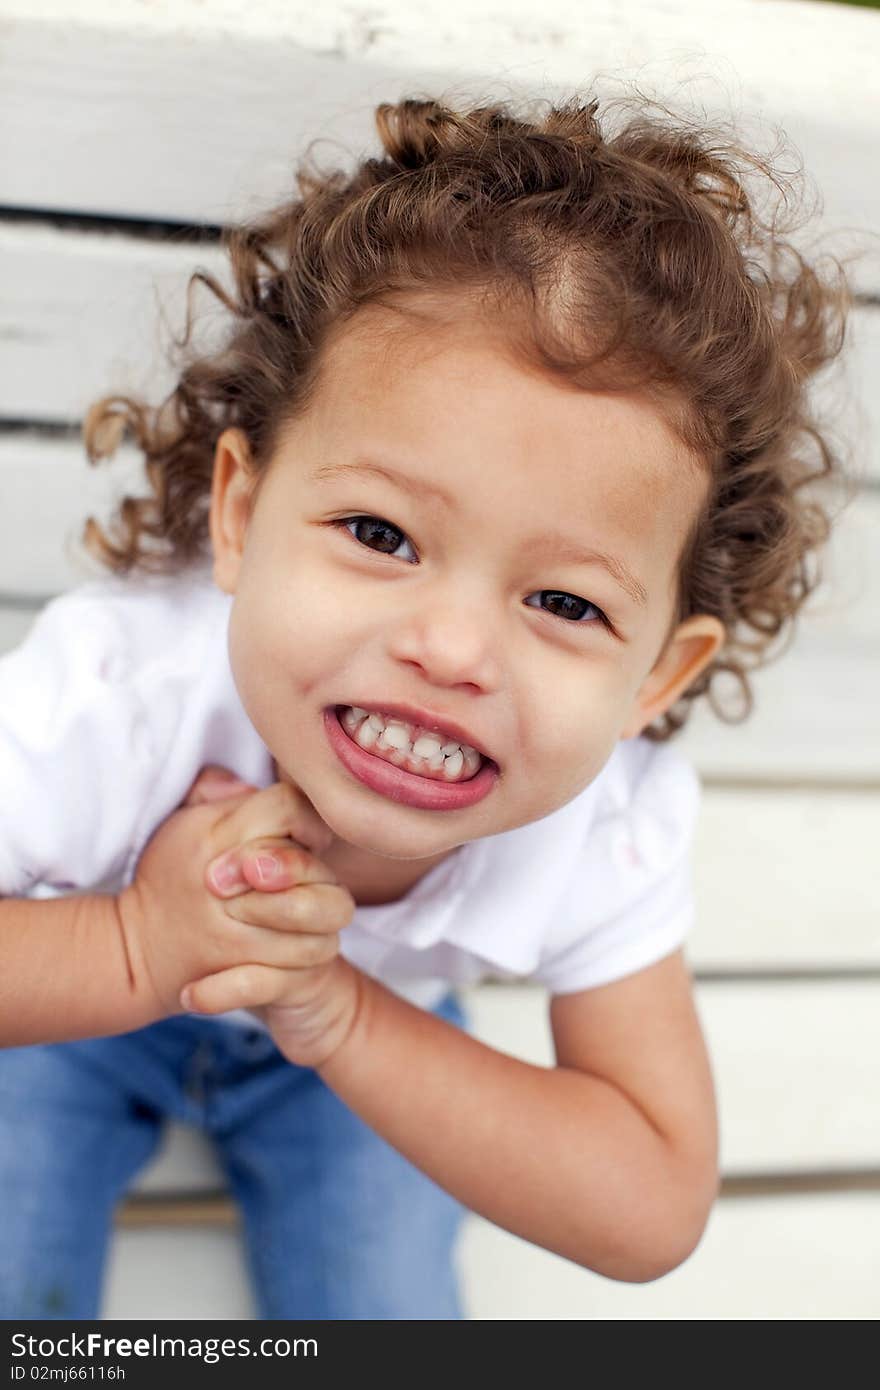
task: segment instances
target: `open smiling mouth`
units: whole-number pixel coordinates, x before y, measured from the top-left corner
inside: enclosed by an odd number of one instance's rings
[[[483,799],[495,785],[499,772],[497,764],[469,745],[449,739],[399,719],[351,706],[335,706],[324,711],[324,722],[328,738],[340,761],[357,780],[392,800],[428,810],[462,809]]]

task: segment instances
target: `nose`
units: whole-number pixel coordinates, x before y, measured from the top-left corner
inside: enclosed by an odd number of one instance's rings
[[[488,600],[481,603],[475,592],[432,598],[423,593],[418,603],[393,621],[388,641],[389,653],[395,660],[418,668],[426,681],[439,686],[468,686],[483,692],[497,690],[500,684],[499,627],[497,615],[493,618]]]

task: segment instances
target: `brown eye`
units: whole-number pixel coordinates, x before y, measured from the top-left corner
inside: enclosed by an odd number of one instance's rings
[[[548,606],[543,609],[552,615],[576,623],[583,623],[587,620],[598,621],[607,626],[607,620],[603,612],[593,603],[580,597],[560,591],[540,591],[537,597]]]
[[[406,535],[401,529],[381,518],[365,515],[343,518],[333,524],[343,528],[361,545],[382,554],[393,555],[403,543],[410,544]]]

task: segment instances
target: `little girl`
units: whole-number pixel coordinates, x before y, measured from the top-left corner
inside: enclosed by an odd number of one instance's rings
[[[775,171],[720,133],[638,106],[627,123],[602,129],[596,100],[519,115],[499,104],[458,112],[429,100],[377,108],[383,152],[348,173],[301,170],[296,198],[228,236],[232,290],[199,275],[232,315],[223,347],[191,356],[158,410],[126,397],[99,402],[85,425],[91,459],[109,454],[126,431],[144,452],[151,496],[124,499],[113,535],[89,519],[85,544],[111,570],[47,604],[24,643],[0,662],[0,893],[7,990],[0,1071],[1,1313],[8,1318],[94,1318],[112,1206],[155,1148],[165,1116],[202,1125],[213,1137],[241,1208],[261,1317],[457,1319],[454,1241],[465,1208],[612,1279],[648,1281],[678,1265],[696,1246],[718,1187],[712,1084],[681,947],[692,918],[689,856],[699,784],[669,741],[722,671],[747,680],[817,582],[810,560],[828,535],[828,516],[801,488],[839,468],[804,394],[809,379],[840,351],[849,299],[844,276],[826,282],[755,209]],[[486,977],[535,980],[547,987],[556,1066],[545,1070],[496,1051],[468,1035],[454,987]]]

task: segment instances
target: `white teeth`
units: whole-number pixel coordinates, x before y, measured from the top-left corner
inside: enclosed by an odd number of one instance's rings
[[[355,736],[356,742],[363,748],[369,750],[377,743],[379,736],[375,729],[369,720],[365,720],[356,731]]]
[[[385,728],[379,740],[379,746],[397,749],[410,749],[410,737],[405,726],[401,724],[389,723]]]
[[[479,754],[473,749],[469,747],[464,752],[464,761],[468,771],[469,776],[475,775],[480,768],[481,758]]]
[[[470,746],[453,740],[443,741],[442,737],[426,731],[419,733],[411,744],[411,732],[418,727],[365,710],[361,707],[345,707],[340,714],[341,722],[356,743],[367,751],[381,752],[387,761],[424,776],[432,775],[446,781],[464,780],[478,773],[482,760],[480,754]]]
[[[413,753],[418,757],[428,759],[434,759],[438,754],[443,755],[443,749],[440,742],[435,738],[428,735],[422,735],[417,739],[413,745]]]
[[[464,766],[464,757],[462,753],[459,749],[445,759],[443,771],[445,776],[450,779],[457,778]]]

